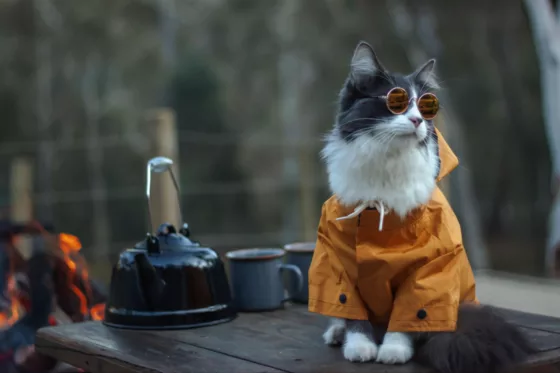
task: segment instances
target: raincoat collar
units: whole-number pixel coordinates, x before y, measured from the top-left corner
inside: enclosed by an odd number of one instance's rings
[[[426,209],[426,206],[421,206],[408,213],[404,219],[393,211],[386,209],[383,218],[378,212],[377,208],[366,208],[359,214],[358,221],[358,225],[364,224],[369,226],[378,227],[382,224],[382,231],[388,231],[401,228],[405,224],[412,224],[420,218]],[[342,219],[339,217],[347,217],[355,211],[355,207],[347,206],[344,205],[334,196],[336,203],[335,202],[336,210],[336,216],[340,216],[334,220],[340,221],[341,227],[348,223],[342,223],[351,219]]]
[[[335,220],[344,220],[351,219],[361,214],[369,209],[374,209],[379,211],[376,224],[380,232],[385,228],[402,225],[402,219],[387,208],[383,201],[377,201],[370,202],[365,202],[354,207],[353,211],[343,214]],[[438,176],[436,178],[436,182],[440,181],[457,167],[459,163],[458,159],[447,143],[440,131],[436,128],[435,130],[438,141],[438,148],[440,164]],[[424,208],[424,206],[421,206],[408,214],[407,218],[403,220],[405,221],[415,220],[415,217],[419,216]]]

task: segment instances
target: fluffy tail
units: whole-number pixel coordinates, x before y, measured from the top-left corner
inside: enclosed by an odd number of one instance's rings
[[[459,308],[457,331],[450,333],[428,333],[423,344],[419,347],[417,356],[420,362],[430,366],[440,373],[492,373],[499,372],[526,359],[535,350],[530,344],[527,338],[513,325],[507,322],[490,308],[484,306],[464,305]]]

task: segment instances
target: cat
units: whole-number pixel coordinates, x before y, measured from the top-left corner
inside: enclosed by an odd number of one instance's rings
[[[330,188],[342,206],[363,205],[353,216],[366,208],[377,208],[380,212],[380,231],[385,208],[403,218],[415,209],[430,202],[436,186],[436,181],[441,165],[437,134],[432,120],[424,119],[415,100],[425,92],[437,92],[440,88],[434,71],[435,60],[430,60],[408,75],[392,73],[383,66],[370,45],[362,41],[357,45],[351,61],[349,74],[339,95],[335,126],[327,137],[322,156],[326,163]],[[442,373],[483,373],[492,372],[526,358],[533,350],[522,334],[488,307],[461,305],[458,309],[457,326],[455,332],[424,332],[418,333],[388,332],[378,339],[370,321],[333,318],[323,336],[325,343],[332,345],[342,345],[342,353],[346,359],[355,362],[375,361],[386,364],[403,364],[415,357]],[[391,112],[387,105],[387,93],[394,87],[404,88],[410,97],[407,110],[398,115]]]

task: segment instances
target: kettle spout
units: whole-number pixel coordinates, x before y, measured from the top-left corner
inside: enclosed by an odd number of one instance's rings
[[[166,283],[159,275],[156,270],[150,262],[148,258],[143,252],[139,254],[135,255],[135,263],[139,279],[139,283],[142,296],[143,294],[144,301],[148,309],[152,311],[155,310],[160,301]]]

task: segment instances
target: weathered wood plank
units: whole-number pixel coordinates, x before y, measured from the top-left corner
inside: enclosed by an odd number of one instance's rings
[[[372,363],[364,364],[353,364],[345,361],[339,348],[331,348],[324,345],[321,336],[327,321],[324,317],[307,312],[304,306],[288,306],[286,310],[263,313],[244,313],[232,322],[205,328],[173,331],[136,331],[112,329],[95,322],[82,323],[42,329],[38,334],[37,347],[39,351],[63,361],[96,373],[108,373],[117,370],[125,372],[221,372],[226,368],[233,372],[248,372],[333,373],[343,372],[428,373],[429,370],[413,363],[399,366],[385,366]],[[510,320],[519,325],[541,352],[533,357],[521,372],[535,372],[560,362],[560,333],[546,331],[551,327],[555,330],[552,319],[506,310],[499,310]]]
[[[527,313],[519,311],[500,308],[496,309],[509,321],[514,324],[532,328],[560,334],[560,319],[548,316],[536,314]]]
[[[85,322],[41,329],[37,334],[36,349],[40,352],[72,365],[93,373],[135,372],[150,373],[167,373],[188,372],[197,373],[206,372],[217,373],[221,372],[254,373],[280,373],[280,371],[186,344],[177,343],[172,339],[167,338],[165,333],[155,336],[142,332],[107,328],[99,322]]]
[[[557,337],[560,332],[560,319],[550,317],[541,315],[532,314],[500,308],[492,307],[497,311],[508,321],[520,327],[523,332],[529,336],[539,351],[543,352],[555,349],[560,349],[560,338]],[[305,307],[299,305],[295,305],[290,308],[290,312],[275,312],[261,313],[262,316],[271,317],[293,322],[299,325],[305,325],[307,329],[319,338],[327,325],[328,321],[326,317],[308,312]],[[557,352],[560,356],[560,351]]]
[[[523,366],[519,367],[510,373],[560,373],[560,356],[557,349],[551,351],[547,351],[532,358],[527,361]],[[543,364],[542,361],[547,361],[547,364]]]
[[[313,372],[372,372],[372,364],[351,364],[344,360],[340,349],[326,347],[321,338],[326,319],[304,312],[277,311],[267,313],[243,314],[233,323],[220,325],[209,329],[198,329],[180,332],[168,332],[173,334],[172,338],[182,342],[249,360],[257,363],[296,373]],[[559,335],[529,328],[521,328],[540,351],[560,349],[560,340]],[[383,366],[377,365],[374,371],[395,373],[426,372],[430,371],[413,363],[402,366]],[[537,356],[534,360],[533,364],[547,364],[546,360]]]
[[[172,331],[166,332],[168,338],[180,342],[251,361],[255,363],[274,367],[280,370],[295,373],[357,373],[361,372],[412,373],[421,373],[430,371],[415,364],[408,364],[404,366],[384,366],[371,363],[367,364],[351,364],[343,358],[340,348],[333,348],[325,346],[321,339],[320,329],[314,324],[303,325],[278,318],[254,313],[256,314],[241,314],[235,321],[228,324],[217,325],[210,328],[195,329],[187,331]],[[155,338],[162,332],[153,332]]]

